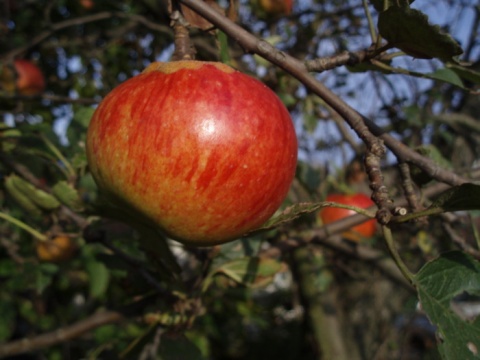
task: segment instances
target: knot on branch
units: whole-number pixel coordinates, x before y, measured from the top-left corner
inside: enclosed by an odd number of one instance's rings
[[[370,187],[373,191],[371,198],[377,205],[379,209],[376,215],[377,221],[382,225],[386,225],[390,220],[392,216],[390,209],[392,202],[389,196],[387,187],[383,183],[384,178],[381,169],[380,161],[381,157],[379,155],[384,153],[383,143],[379,141],[372,143],[372,149],[367,152],[365,159],[365,166],[369,179]]]
[[[258,41],[257,46],[258,54],[264,56],[268,56],[268,58],[272,58],[273,57],[275,62],[280,63],[285,62],[286,58],[285,54],[277,49],[272,45],[266,41],[265,40],[262,40]]]

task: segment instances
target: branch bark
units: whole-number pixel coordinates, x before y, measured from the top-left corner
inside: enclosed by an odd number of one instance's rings
[[[106,311],[102,312],[98,312],[83,320],[71,325],[58,329],[54,331],[30,338],[26,338],[1,345],[0,346],[0,358],[30,352],[51,346],[74,339],[94,329],[104,325],[120,322],[124,318],[121,313],[113,311]]]

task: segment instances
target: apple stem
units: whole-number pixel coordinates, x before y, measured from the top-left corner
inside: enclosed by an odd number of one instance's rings
[[[414,283],[414,274],[411,272],[403,261],[396,248],[394,243],[394,239],[391,230],[388,226],[382,226],[385,242],[387,246],[389,252],[397,266],[403,275],[408,281],[412,286]]]
[[[22,229],[26,231],[32,235],[35,238],[40,241],[46,241],[48,240],[47,236],[46,236],[42,234],[25,223],[5,213],[1,212],[0,213],[0,218],[5,220]]]
[[[175,50],[172,56],[173,60],[190,60],[194,59],[195,50],[190,40],[189,32],[187,27],[188,23],[179,11],[173,11],[170,16],[173,25],[172,25],[174,32],[174,40]]]

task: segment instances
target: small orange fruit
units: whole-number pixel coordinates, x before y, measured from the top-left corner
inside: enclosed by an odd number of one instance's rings
[[[65,261],[71,259],[76,249],[76,246],[68,236],[60,235],[62,236],[57,236],[50,240],[44,241],[37,241],[36,248],[37,256],[41,261],[48,262],[57,263]]]

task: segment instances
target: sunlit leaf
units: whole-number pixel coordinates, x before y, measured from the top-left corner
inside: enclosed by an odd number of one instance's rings
[[[281,270],[283,266],[282,263],[274,259],[257,257],[244,257],[227,262],[212,270],[205,282],[203,287],[204,291],[210,284],[213,277],[218,274],[222,274],[228,277],[238,283],[247,286],[264,286],[270,282],[275,274]]]

